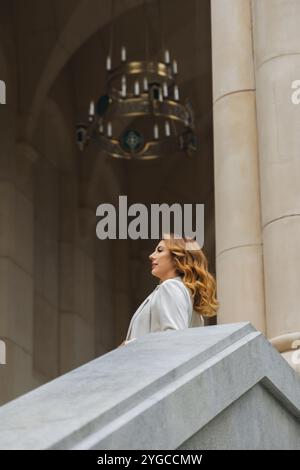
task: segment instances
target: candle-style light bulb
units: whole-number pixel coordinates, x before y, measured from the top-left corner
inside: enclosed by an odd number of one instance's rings
[[[90,102],[89,111],[89,122],[92,122],[94,118],[95,112],[95,106],[93,101]]]
[[[126,82],[126,77],[127,76],[123,75],[122,78],[121,93],[122,97],[126,97],[126,87],[127,89]]]
[[[162,102],[163,102],[163,93],[161,88],[159,88],[159,101]]]
[[[136,80],[134,84],[134,95],[137,96],[140,94],[140,88],[139,81]]]
[[[170,126],[169,122],[167,120],[165,123],[165,134],[168,138],[169,137],[171,133]]]
[[[178,65],[176,60],[173,60],[173,71],[174,75],[177,75],[178,73]]]
[[[111,122],[108,122],[107,125],[107,135],[108,137],[112,137],[112,126]]]
[[[111,70],[111,59],[110,55],[108,55],[106,61],[106,70],[109,71]]]
[[[170,55],[169,50],[166,49],[165,52],[165,63],[168,64],[170,63]]]
[[[148,81],[147,77],[144,77],[143,81],[143,85],[144,91],[148,91]]]
[[[155,141],[156,140],[159,138],[159,131],[158,124],[154,124],[153,133]]]
[[[177,101],[179,101],[179,90],[178,85],[175,85],[174,88],[174,99]]]
[[[166,82],[164,82],[163,85],[163,94],[166,99],[168,96],[168,86]]]
[[[126,50],[125,46],[122,46],[121,51],[121,61],[124,62],[126,61]]]
[[[91,101],[90,104],[89,110],[89,114],[90,116],[94,116],[95,112],[95,106],[93,101]]]

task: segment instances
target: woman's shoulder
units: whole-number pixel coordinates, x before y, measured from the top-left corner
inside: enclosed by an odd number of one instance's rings
[[[158,285],[161,287],[166,288],[180,288],[184,290],[186,288],[182,280],[177,277],[175,278],[171,278],[163,281]]]
[[[190,292],[188,288],[186,287],[181,278],[177,277],[173,278],[171,278],[164,281],[159,284],[159,289],[158,289],[161,293],[166,292],[170,293],[170,294],[178,292],[180,293],[180,292],[189,297],[190,297]]]
[[[178,276],[179,277],[170,278],[163,281],[162,281],[160,285],[167,284],[174,284],[178,283],[183,284],[183,283],[182,279]]]

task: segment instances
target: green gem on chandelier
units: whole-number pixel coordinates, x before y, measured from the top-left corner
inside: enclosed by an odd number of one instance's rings
[[[135,130],[131,129],[125,131],[123,135],[121,137],[121,141],[120,141],[122,148],[126,151],[131,153],[138,152],[143,148],[144,142],[143,137],[141,133]]]

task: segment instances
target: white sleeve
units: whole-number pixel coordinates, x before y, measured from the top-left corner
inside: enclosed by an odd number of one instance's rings
[[[159,319],[161,326],[161,331],[168,330],[175,330],[188,328],[190,304],[188,296],[189,295],[185,287],[180,281],[170,279],[163,282],[159,288],[151,306],[151,308]]]

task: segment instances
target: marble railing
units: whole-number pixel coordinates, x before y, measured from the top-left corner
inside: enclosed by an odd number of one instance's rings
[[[250,323],[236,323],[180,330],[152,333],[114,350],[0,407],[0,449],[274,449],[300,449],[300,378],[263,335],[254,329]]]

